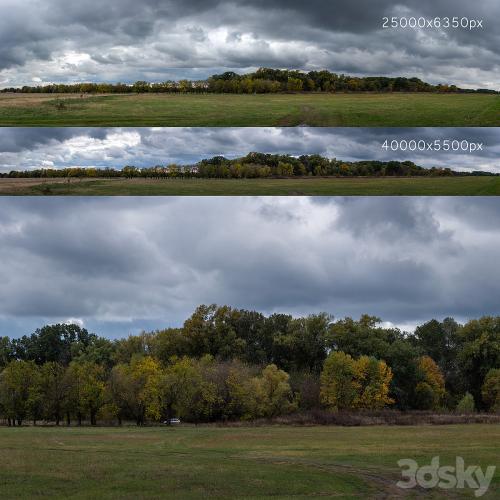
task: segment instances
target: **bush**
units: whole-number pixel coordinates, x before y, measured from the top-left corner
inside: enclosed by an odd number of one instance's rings
[[[418,410],[429,410],[433,409],[436,405],[435,394],[431,386],[426,382],[419,382],[416,387],[415,392],[415,404]]]
[[[54,103],[54,107],[58,110],[65,110],[66,108],[66,103],[63,101],[59,99],[56,99]]]
[[[457,413],[464,414],[471,413],[475,412],[475,404],[473,396],[468,391],[459,402],[457,405],[456,410]]]
[[[340,410],[336,412],[320,409],[307,411],[297,412],[272,418],[262,418],[244,422],[238,421],[218,422],[218,426],[240,427],[245,426],[287,425],[294,426],[345,426],[349,427],[385,425],[411,426],[420,425],[449,425],[482,423],[483,424],[500,424],[500,415],[480,413],[459,414],[446,412],[424,411],[403,411],[391,409],[369,410]]]

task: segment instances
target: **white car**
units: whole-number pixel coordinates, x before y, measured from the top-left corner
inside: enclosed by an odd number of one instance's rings
[[[180,424],[181,422],[182,421],[178,418],[172,418],[169,420],[167,420],[162,423],[164,424],[171,425]]]

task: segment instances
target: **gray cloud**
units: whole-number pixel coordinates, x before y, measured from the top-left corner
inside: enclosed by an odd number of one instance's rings
[[[113,336],[181,323],[198,304],[215,302],[270,312],[281,311],[297,314],[325,311],[340,317],[368,312],[398,325],[413,325],[430,318],[452,315],[461,320],[486,314],[499,314],[500,271],[496,264],[500,235],[497,225],[484,223],[485,218],[498,217],[500,202],[491,198],[326,198],[152,198],[0,199],[0,281],[0,335],[19,335],[42,323],[77,318],[100,333]]]
[[[18,129],[5,127],[0,130],[0,154],[5,153],[16,153],[40,147],[46,147],[51,144],[59,144],[71,138],[83,135],[103,140],[106,136],[106,129],[95,128],[89,129],[83,128],[54,128],[49,133],[42,128],[33,127]]]
[[[247,71],[262,66],[290,67],[307,70],[324,68],[354,74],[419,76],[433,83],[448,81],[464,86],[498,88],[500,32],[496,20],[500,17],[500,5],[494,0],[473,3],[462,0],[404,0],[395,4],[392,0],[334,1],[313,0],[308,2],[277,0],[187,0],[183,2],[151,0],[137,2],[130,0],[88,1],[84,3],[67,2],[62,0],[0,0],[0,86],[17,85],[56,81],[133,81],[137,79],[160,80],[171,78],[204,78],[212,73],[227,70]],[[417,30],[408,29],[382,30],[381,25],[382,16],[424,16],[429,19],[439,16],[483,18],[484,30]]]
[[[185,164],[216,155],[223,155],[232,158],[244,155],[252,151],[298,155],[316,153],[349,161],[368,160],[410,160],[425,167],[441,166],[461,170],[483,170],[500,172],[500,134],[497,128],[315,128],[300,127],[296,128],[32,128],[0,128],[0,172],[45,167],[59,168],[73,166],[122,167],[126,164],[134,164],[141,167],[174,162]],[[386,140],[422,140],[426,143],[448,139],[483,144],[482,150],[473,153],[434,151],[392,151],[381,148]]]

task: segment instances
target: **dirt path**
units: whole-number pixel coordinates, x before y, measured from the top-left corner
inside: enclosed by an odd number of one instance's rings
[[[290,458],[278,458],[280,459],[258,457],[260,458],[255,459],[277,465],[294,465],[313,468],[331,473],[341,473],[354,475],[362,479],[368,484],[376,488],[377,492],[372,498],[382,499],[417,498],[423,497],[432,498],[436,497],[443,498],[457,498],[448,490],[439,489],[427,490],[421,487],[417,486],[411,489],[407,489],[399,488],[396,483],[402,478],[397,476],[391,477],[387,475],[386,470],[382,473],[379,469],[373,468],[362,468],[345,464],[327,464],[314,461],[304,460],[297,460]]]
[[[301,105],[299,111],[290,113],[278,120],[277,126],[293,126],[304,127],[316,125],[321,123],[321,110],[313,106],[307,105]],[[335,126],[340,125],[338,118],[335,118]],[[329,115],[328,120],[333,120],[333,118]]]

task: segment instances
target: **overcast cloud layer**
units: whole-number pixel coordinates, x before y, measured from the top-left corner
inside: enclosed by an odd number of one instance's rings
[[[499,88],[500,54],[500,3],[496,0],[401,0],[329,0],[182,0],[88,0],[84,2],[69,2],[65,0],[0,0],[0,87],[51,82],[163,80],[184,78],[204,78],[213,73],[227,70],[248,71],[264,66],[309,70],[324,69],[356,75],[391,75],[416,76],[432,83],[449,82],[465,87]],[[463,17],[483,20],[484,29],[471,31],[462,29],[381,29],[383,16]]]
[[[223,155],[229,158],[241,156],[253,151],[296,155],[307,154],[319,154],[348,161],[367,160],[410,160],[424,167],[441,166],[463,171],[480,170],[500,173],[500,128],[303,128],[0,128],[0,172],[41,168],[86,167],[109,167],[120,168],[128,164],[142,167],[175,163],[186,164],[217,155]],[[382,146],[386,139],[390,142],[394,140],[423,140],[426,144],[436,140],[456,140],[482,144],[482,150],[472,153],[435,151],[409,152],[385,150]]]
[[[500,218],[500,199],[486,198],[152,198],[0,199],[0,335],[23,335],[48,322],[74,320],[101,334],[114,337],[138,331],[181,324],[199,303],[218,303],[270,312],[279,311],[300,314],[325,311],[339,317],[369,313],[407,329],[433,317],[453,316],[459,320],[499,313],[500,268],[497,264],[500,241],[500,227],[492,222]]]

